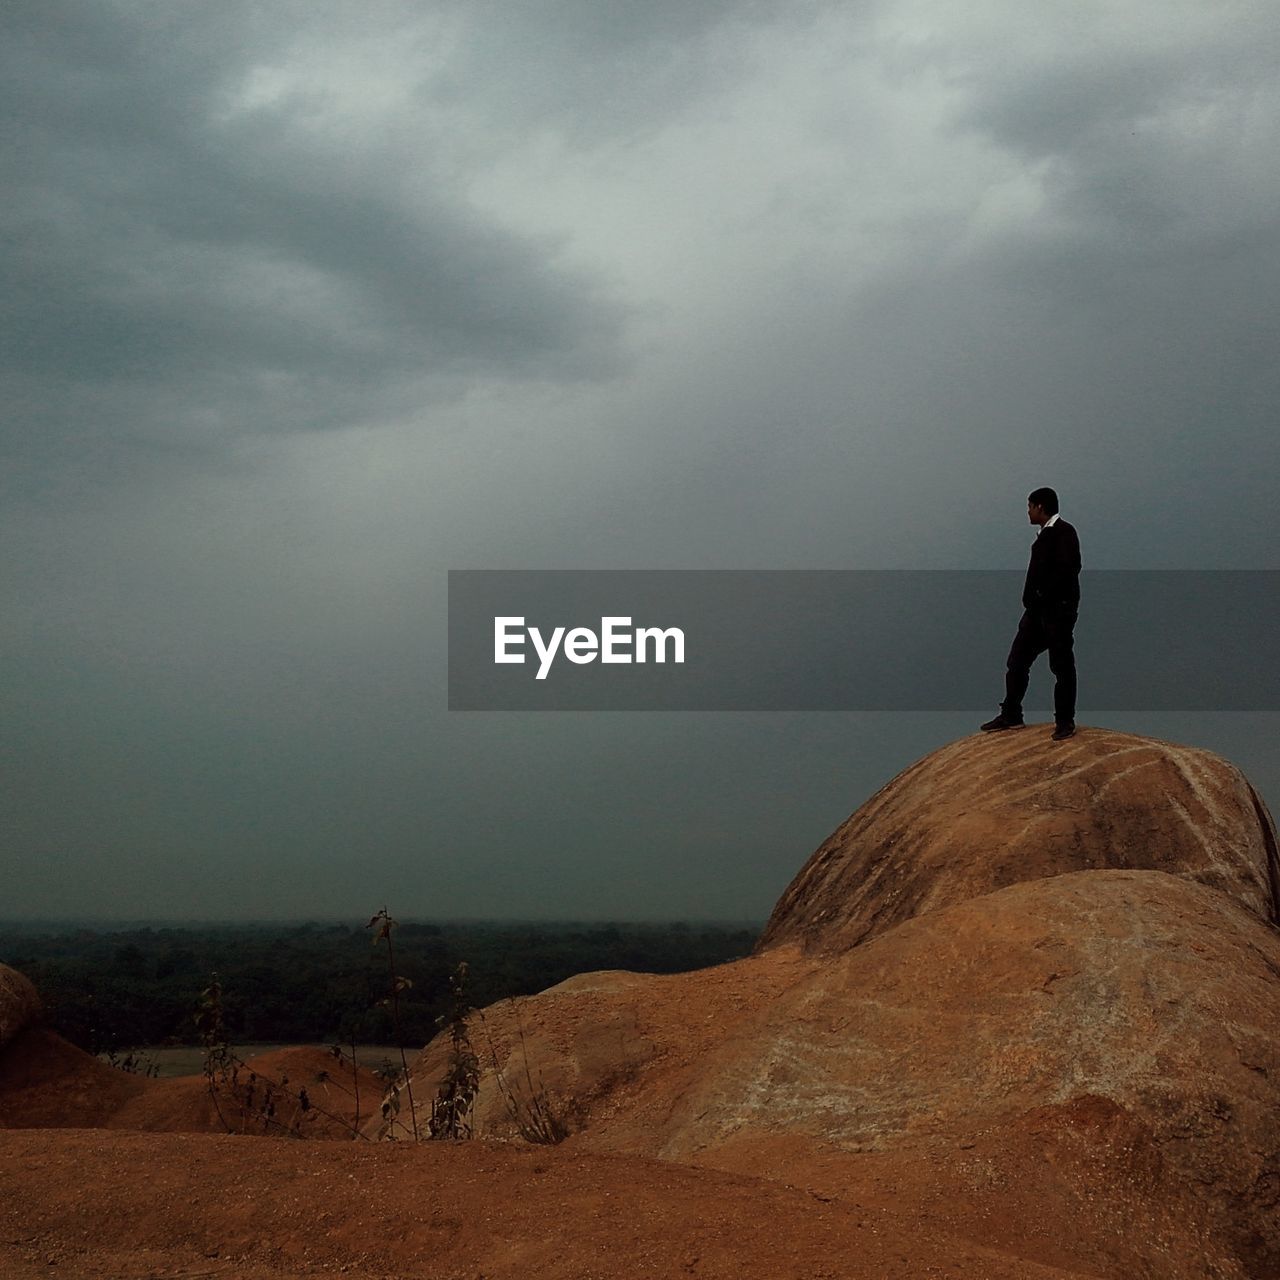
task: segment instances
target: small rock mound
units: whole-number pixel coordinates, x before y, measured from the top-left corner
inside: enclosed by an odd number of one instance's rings
[[[843,951],[919,915],[1022,882],[1084,870],[1133,869],[1166,871],[1220,890],[1265,921],[1280,922],[1280,879],[1274,822],[1251,785],[1236,767],[1210,752],[1123,733],[1085,727],[1066,744],[1052,741],[1046,725],[962,739],[934,752],[901,773],[852,814],[814,853],[781,897],[758,944],[759,951],[792,941],[813,952]]]
[[[251,1058],[231,1074],[216,1075],[213,1090],[204,1075],[155,1079],[117,1069],[74,1046],[45,1026],[29,1025],[0,1050],[0,1129],[62,1128],[201,1133],[237,1133],[347,1140],[378,1110],[385,1090],[377,1076],[362,1067],[354,1076],[349,1064],[336,1062],[328,1050],[314,1046],[287,1047]]]
[[[73,1045],[45,1026],[31,1026],[12,1040],[0,1054],[0,1129],[110,1127],[112,1118],[149,1091],[148,1087],[156,1083],[138,1074],[119,1071]]]
[[[41,1011],[41,1003],[35,987],[24,975],[4,964],[0,964],[0,1046],[4,1045],[36,1019]]]
[[[548,1104],[550,1114],[572,1133],[608,1128],[607,1149],[653,1155],[658,1141],[658,1124],[645,1100],[633,1108],[634,1094],[642,1093],[662,1111],[669,1110],[669,1094],[684,1086],[669,1079],[671,1071],[681,1080],[735,1028],[763,1013],[781,994],[815,967],[793,948],[781,948],[769,954],[690,973],[663,975],[605,971],[573,977],[536,995],[500,1002],[473,1016],[469,1029],[482,1071],[472,1119],[476,1137],[518,1138],[538,1121],[536,1098]],[[411,1070],[419,1129],[427,1126],[431,1106],[448,1070],[451,1044],[445,1031],[425,1048]],[[365,1136],[404,1138],[412,1134],[408,1098],[402,1089],[398,1112],[370,1123]]]

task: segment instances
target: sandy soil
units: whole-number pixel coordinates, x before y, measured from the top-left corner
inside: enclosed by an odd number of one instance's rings
[[[11,1280],[58,1276],[139,1280],[143,1277],[269,1277],[341,1274],[362,1278],[616,1280],[620,1277],[735,1277],[741,1280],[827,1280],[851,1278],[987,1277],[991,1280],[1041,1280],[1090,1274],[1047,1267],[954,1238],[918,1217],[752,1178],[637,1158],[583,1153],[568,1146],[533,1149],[490,1144],[312,1143],[231,1135],[12,1130],[0,1133],[0,1272]]]

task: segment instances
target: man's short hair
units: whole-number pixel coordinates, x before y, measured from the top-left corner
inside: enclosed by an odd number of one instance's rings
[[[1054,489],[1047,487],[1041,487],[1033,491],[1028,498],[1029,503],[1039,506],[1050,515],[1058,514],[1059,509],[1059,502],[1058,497]]]

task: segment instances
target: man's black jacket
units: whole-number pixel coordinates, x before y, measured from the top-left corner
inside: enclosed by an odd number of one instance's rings
[[[1078,609],[1080,596],[1079,583],[1081,559],[1078,535],[1073,526],[1059,518],[1054,524],[1045,526],[1040,531],[1033,545],[1022,598],[1023,607],[1034,612],[1042,612],[1068,605]]]

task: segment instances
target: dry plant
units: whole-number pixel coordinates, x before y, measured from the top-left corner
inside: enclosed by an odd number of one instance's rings
[[[400,1078],[382,1105],[383,1118],[389,1125],[386,1136],[394,1138],[394,1127],[400,1112],[400,1092],[402,1085],[408,1097],[413,1141],[421,1141],[412,1089],[412,1081],[406,1057],[399,1005],[399,994],[412,986],[410,979],[396,973],[392,932],[397,923],[384,907],[368,922],[368,928],[376,928],[373,944],[385,941],[387,947],[389,971],[389,995],[381,1003],[389,1007],[401,1065]]]
[[[449,1031],[450,1045],[446,1071],[432,1106],[428,1130],[431,1139],[463,1139],[472,1137],[471,1113],[479,1086],[479,1061],[471,1043],[467,1019],[470,1012],[465,990],[468,967],[465,961],[459,963],[450,980],[451,1003],[450,1012],[439,1019],[438,1024]]]
[[[334,1043],[329,1047],[329,1054],[340,1064],[350,1068],[352,1079],[352,1088],[350,1092],[354,1099],[355,1114],[352,1124],[354,1129],[359,1130],[361,1113],[359,1078],[359,1067],[354,1034],[349,1047]],[[318,1082],[338,1083],[326,1072],[321,1072],[317,1078]]]
[[[134,1048],[121,1050],[109,1048],[97,1055],[111,1067],[122,1072],[139,1075],[149,1078],[158,1078],[160,1073],[159,1064],[151,1057]]]
[[[552,1101],[539,1071],[535,1082],[529,1059],[527,1044],[515,997],[508,1001],[516,1027],[521,1059],[523,1082],[518,1079],[514,1082],[504,1073],[482,1012],[479,1015],[485,1030],[496,1081],[509,1116],[521,1137],[532,1144],[557,1145],[570,1135],[564,1113]]]
[[[473,1111],[480,1084],[480,1062],[471,1040],[469,1020],[473,1013],[484,1022],[483,1012],[471,1009],[467,997],[468,965],[462,961],[450,975],[451,1010],[437,1021],[448,1033],[449,1045],[445,1072],[432,1105],[425,1136],[418,1124],[412,1079],[405,1048],[399,996],[413,985],[408,977],[397,973],[393,936],[397,924],[385,906],[369,920],[374,945],[387,944],[388,992],[378,1003],[388,1009],[400,1065],[386,1064],[378,1073],[388,1086],[381,1108],[384,1123],[380,1136],[394,1140],[399,1127],[416,1142],[424,1139],[465,1139],[473,1136]],[[199,998],[195,1018],[204,1050],[204,1073],[213,1107],[227,1132],[255,1130],[305,1137],[304,1128],[323,1115],[355,1137],[369,1139],[360,1129],[361,1108],[359,1075],[354,1034],[350,1047],[334,1044],[328,1050],[336,1062],[352,1073],[352,1089],[348,1089],[325,1070],[318,1073],[315,1081],[335,1086],[354,1098],[355,1121],[338,1116],[313,1102],[305,1087],[296,1087],[284,1076],[277,1080],[251,1068],[232,1048],[224,1026],[223,990],[216,973]],[[519,1046],[519,1072],[513,1080],[502,1069],[490,1036],[489,1048],[499,1092],[521,1138],[533,1144],[558,1144],[568,1136],[569,1128],[562,1110],[552,1101],[539,1072],[536,1080],[515,999],[511,1002]],[[408,1099],[409,1123],[400,1120],[402,1094]],[[236,1112],[229,1116],[223,1103],[233,1103]]]
[[[250,1126],[264,1133],[277,1132],[295,1138],[305,1137],[304,1125],[313,1125],[319,1116],[350,1132],[353,1139],[366,1137],[359,1131],[358,1120],[354,1123],[312,1102],[305,1085],[292,1087],[287,1075],[277,1080],[250,1067],[232,1048],[225,1029],[221,985],[215,972],[199,999],[195,1019],[204,1049],[203,1073],[214,1109],[227,1132],[246,1132]],[[234,1128],[222,1106],[223,1099],[233,1103],[239,1114],[240,1129]],[[349,1092],[324,1072],[319,1078]]]

